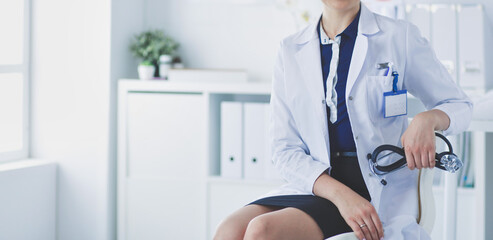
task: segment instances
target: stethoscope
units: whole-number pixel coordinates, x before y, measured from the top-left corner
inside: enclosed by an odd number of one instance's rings
[[[396,146],[392,145],[385,144],[378,147],[371,154],[369,153],[367,157],[369,162],[370,171],[376,176],[380,178],[382,184],[387,185],[387,181],[381,176],[397,170],[407,166],[407,163],[404,149]],[[453,153],[453,149],[451,144],[449,140],[440,133],[435,132],[435,135],[444,141],[448,147],[448,151],[443,152],[438,154],[437,152],[435,155],[435,160],[436,162],[435,167],[453,173],[460,169],[463,164],[461,160]],[[389,155],[396,153],[403,157],[402,158],[389,165],[379,165],[377,161]],[[379,156],[383,151],[387,152],[390,151],[390,153],[386,153],[384,156]]]

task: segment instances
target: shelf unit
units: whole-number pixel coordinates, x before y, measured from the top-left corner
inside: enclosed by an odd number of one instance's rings
[[[143,81],[123,78],[119,83],[118,142],[118,210],[117,215],[118,239],[189,239],[211,239],[217,225],[222,219],[233,211],[270,190],[284,183],[279,180],[260,180],[228,179],[220,177],[220,101],[269,102],[271,83],[239,83],[235,84],[187,83],[179,83],[164,81]],[[453,187],[453,177],[445,177],[445,186],[435,186],[434,191],[437,204],[437,216],[445,216],[435,222],[435,227],[440,237],[440,224],[447,225],[454,221],[448,219],[446,213],[457,213],[457,218],[470,219],[477,239],[484,239],[489,230],[485,227],[493,224],[491,207],[485,203],[493,201],[492,186],[486,186],[487,182],[492,182],[493,174],[486,174],[493,171],[493,159],[485,159],[493,155],[493,121],[473,121],[468,131],[473,131],[475,159],[475,187],[470,189]],[[159,160],[165,159],[171,162],[181,156],[170,156],[158,151],[154,157],[158,159],[149,159],[148,153],[154,150],[143,147],[146,151],[136,155],[135,137],[142,132],[161,134],[151,137],[152,141],[168,141],[171,136],[176,144],[190,145],[190,140],[177,135],[188,121],[180,122],[175,120],[177,130],[169,126],[170,135],[156,129],[148,129],[152,126],[159,126],[161,119],[181,120],[182,114],[192,114],[189,112],[199,112],[197,121],[195,121],[198,139],[194,139],[196,146],[190,146],[194,154],[194,165],[188,168],[195,173],[192,180],[186,181],[171,172],[165,177],[157,170],[167,165]],[[180,193],[182,187],[190,190],[181,194],[193,197],[173,207],[158,202]],[[177,225],[191,218],[191,222],[187,226],[187,232],[194,233],[187,237],[181,236]],[[175,102],[191,108],[174,112],[166,102]],[[457,210],[455,202],[468,205],[473,202],[473,210],[466,208]],[[471,236],[466,232],[460,230],[462,222],[452,223],[458,227],[457,235]],[[180,212],[176,208],[189,208],[192,204],[194,211]],[[143,103],[151,105],[153,101],[163,101],[147,109]],[[152,169],[148,163],[157,163],[156,169]],[[146,237],[147,232],[154,234],[151,238]],[[139,125],[131,124],[139,121],[144,124]],[[140,98],[146,101],[131,102]],[[159,191],[162,188],[174,191]],[[139,114],[130,115],[131,110]],[[195,101],[188,102],[188,96]],[[156,224],[161,221],[167,224]],[[147,139],[140,138],[144,143]]]
[[[217,224],[228,214],[257,197],[282,184],[281,180],[257,180],[227,179],[220,177],[220,105],[222,101],[257,102],[269,103],[271,83],[240,83],[236,84],[190,83],[178,83],[166,81],[143,81],[123,78],[119,82],[118,143],[118,208],[117,215],[118,239],[211,239]],[[180,129],[186,129],[191,122],[185,119],[182,125],[178,120],[191,112],[201,112],[192,116],[200,118],[195,123],[198,134],[193,143],[199,146],[190,146],[191,150],[198,154],[184,154],[196,158],[189,170],[195,173],[191,181],[169,171],[165,177],[157,169],[163,171],[169,165],[184,166],[174,162],[182,157],[174,150],[169,154],[153,149],[160,147],[155,144],[148,146],[140,146],[137,140],[171,144],[169,138],[173,137],[174,145],[190,145],[191,138],[179,136]],[[184,200],[183,205],[175,206],[160,205],[158,202],[177,203],[178,199],[170,195],[186,195],[181,188],[188,188],[193,199]],[[159,128],[159,121],[167,120],[169,135],[155,128],[155,135],[150,127]],[[179,225],[190,218],[187,228],[191,235],[184,238]],[[171,113],[175,109],[169,102],[188,108]],[[191,208],[186,205],[192,205],[193,211],[186,211],[180,214],[177,208]],[[164,189],[170,189],[176,192],[159,191],[159,185]],[[150,135],[149,140],[144,138],[145,133]],[[155,170],[150,167],[151,163],[156,165]],[[167,224],[158,224],[163,221]]]

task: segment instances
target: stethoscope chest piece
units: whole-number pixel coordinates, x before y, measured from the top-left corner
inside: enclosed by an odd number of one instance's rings
[[[451,152],[445,152],[438,154],[436,158],[440,164],[436,165],[437,167],[441,169],[449,172],[454,173],[460,169],[463,165],[462,161],[453,153]]]

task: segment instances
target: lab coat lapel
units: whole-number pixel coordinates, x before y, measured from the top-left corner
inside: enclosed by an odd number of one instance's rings
[[[300,46],[300,50],[296,53],[295,57],[303,77],[304,82],[307,87],[308,91],[307,95],[309,95],[313,105],[314,103],[316,114],[316,118],[320,119],[319,124],[320,131],[316,131],[322,134],[319,136],[324,138],[328,158],[329,154],[328,149],[329,144],[328,133],[326,106],[322,102],[325,98],[322,75],[321,61],[319,40],[316,29],[317,23],[314,23],[305,34],[304,38],[308,41],[301,45]],[[313,35],[307,37],[306,34]]]
[[[349,69],[346,86],[346,99],[350,96],[351,91],[360,73],[365,60],[368,48],[368,39],[365,35],[359,34],[356,39],[354,48]]]
[[[359,76],[365,61],[368,49],[368,36],[378,33],[380,31],[374,14],[362,3],[360,17],[358,25],[358,34],[355,43],[352,56],[348,74],[346,89],[346,98],[350,97],[351,90]]]

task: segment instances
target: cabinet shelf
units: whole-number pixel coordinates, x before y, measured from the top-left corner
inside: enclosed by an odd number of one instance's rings
[[[200,81],[194,82],[175,82],[163,80],[154,80],[144,81],[136,79],[123,79],[119,81],[120,87],[131,91],[152,92],[196,92],[218,94],[224,93],[227,94],[257,94],[266,95],[270,94],[271,87],[271,83],[256,82],[223,84],[213,83],[201,83]]]
[[[473,120],[470,125],[468,129],[468,131],[487,132],[493,132],[493,120]]]
[[[466,187],[458,187],[457,190],[458,195],[475,195],[476,190],[473,186],[472,188]],[[442,194],[444,191],[444,187],[440,185],[434,185],[433,188],[433,192],[438,194]]]

